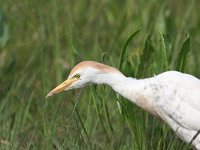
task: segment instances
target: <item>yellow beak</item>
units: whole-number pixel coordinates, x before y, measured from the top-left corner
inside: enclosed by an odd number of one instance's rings
[[[70,87],[71,84],[78,80],[77,78],[70,78],[72,79],[68,79],[64,81],[64,82],[60,84],[51,91],[49,92],[45,98],[46,98],[50,96],[52,96],[60,92],[61,92]]]

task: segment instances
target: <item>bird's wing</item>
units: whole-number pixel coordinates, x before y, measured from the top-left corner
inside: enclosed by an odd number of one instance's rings
[[[186,128],[197,131],[200,129],[200,80],[190,75],[177,72],[172,71],[174,72],[167,72],[162,74],[158,76],[158,80],[162,90],[161,89],[160,97],[160,101],[158,104],[158,108],[161,116],[164,117],[169,117],[175,121],[177,123]]]
[[[167,117],[171,118],[175,123],[181,126],[182,126],[187,129],[196,131],[200,130],[200,111],[198,111],[190,106],[180,99],[178,98],[176,98],[176,100],[177,101],[170,104],[171,103],[165,103],[164,105],[160,105],[159,108],[159,112],[163,113],[161,114],[159,114],[165,118],[166,117]]]
[[[190,106],[198,111],[200,111],[200,80],[197,78],[191,75],[178,72],[174,71],[169,71],[164,73],[163,73],[158,76],[158,82],[162,85],[167,87],[165,88],[168,88],[179,94],[182,100],[183,101]]]

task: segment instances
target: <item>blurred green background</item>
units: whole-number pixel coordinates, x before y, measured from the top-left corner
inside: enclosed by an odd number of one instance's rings
[[[177,0],[128,0],[124,1],[106,0],[93,1],[87,0],[21,0],[0,0],[0,149],[104,149],[136,149],[140,150],[153,149],[188,149],[189,146],[177,138],[167,125],[130,103],[126,102],[108,87],[102,85],[100,86],[88,87],[83,90],[76,90],[65,92],[45,100],[44,98],[51,89],[67,78],[68,74],[73,66],[82,60],[93,60],[117,67],[121,62],[122,67],[120,69],[125,75],[140,78],[149,77],[167,70],[180,70],[200,77],[200,40],[199,36],[200,32],[200,2],[196,0],[187,1]],[[139,29],[141,30],[125,47],[124,45],[130,35]],[[185,67],[180,69],[181,58]],[[189,53],[184,52],[185,48]]]

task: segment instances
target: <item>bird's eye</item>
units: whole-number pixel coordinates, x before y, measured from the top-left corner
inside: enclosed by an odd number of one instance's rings
[[[81,75],[78,74],[74,75],[74,78],[80,78],[80,76]]]

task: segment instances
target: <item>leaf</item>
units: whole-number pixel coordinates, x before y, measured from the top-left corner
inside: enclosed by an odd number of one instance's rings
[[[168,69],[168,63],[166,49],[165,41],[164,34],[163,36],[160,32],[161,40],[161,49],[160,47],[161,51],[161,65],[160,63],[161,67],[161,71],[164,71]]]
[[[139,29],[137,30],[132,34],[131,35],[127,40],[124,45],[121,51],[120,57],[119,70],[121,70],[124,63],[127,58],[127,47],[131,41],[141,30],[142,29]]]
[[[149,35],[146,40],[144,50],[143,48],[143,53],[141,57],[140,58],[140,62],[138,70],[137,77],[143,78],[144,77],[146,72],[147,72],[147,67],[148,69],[152,56],[152,55],[154,52],[155,51],[152,45],[152,43],[150,39],[151,35]]]
[[[185,66],[187,59],[187,57],[190,51],[190,37],[188,34],[186,38],[184,41],[180,52],[179,53],[177,63],[176,70],[183,72],[185,71]]]

